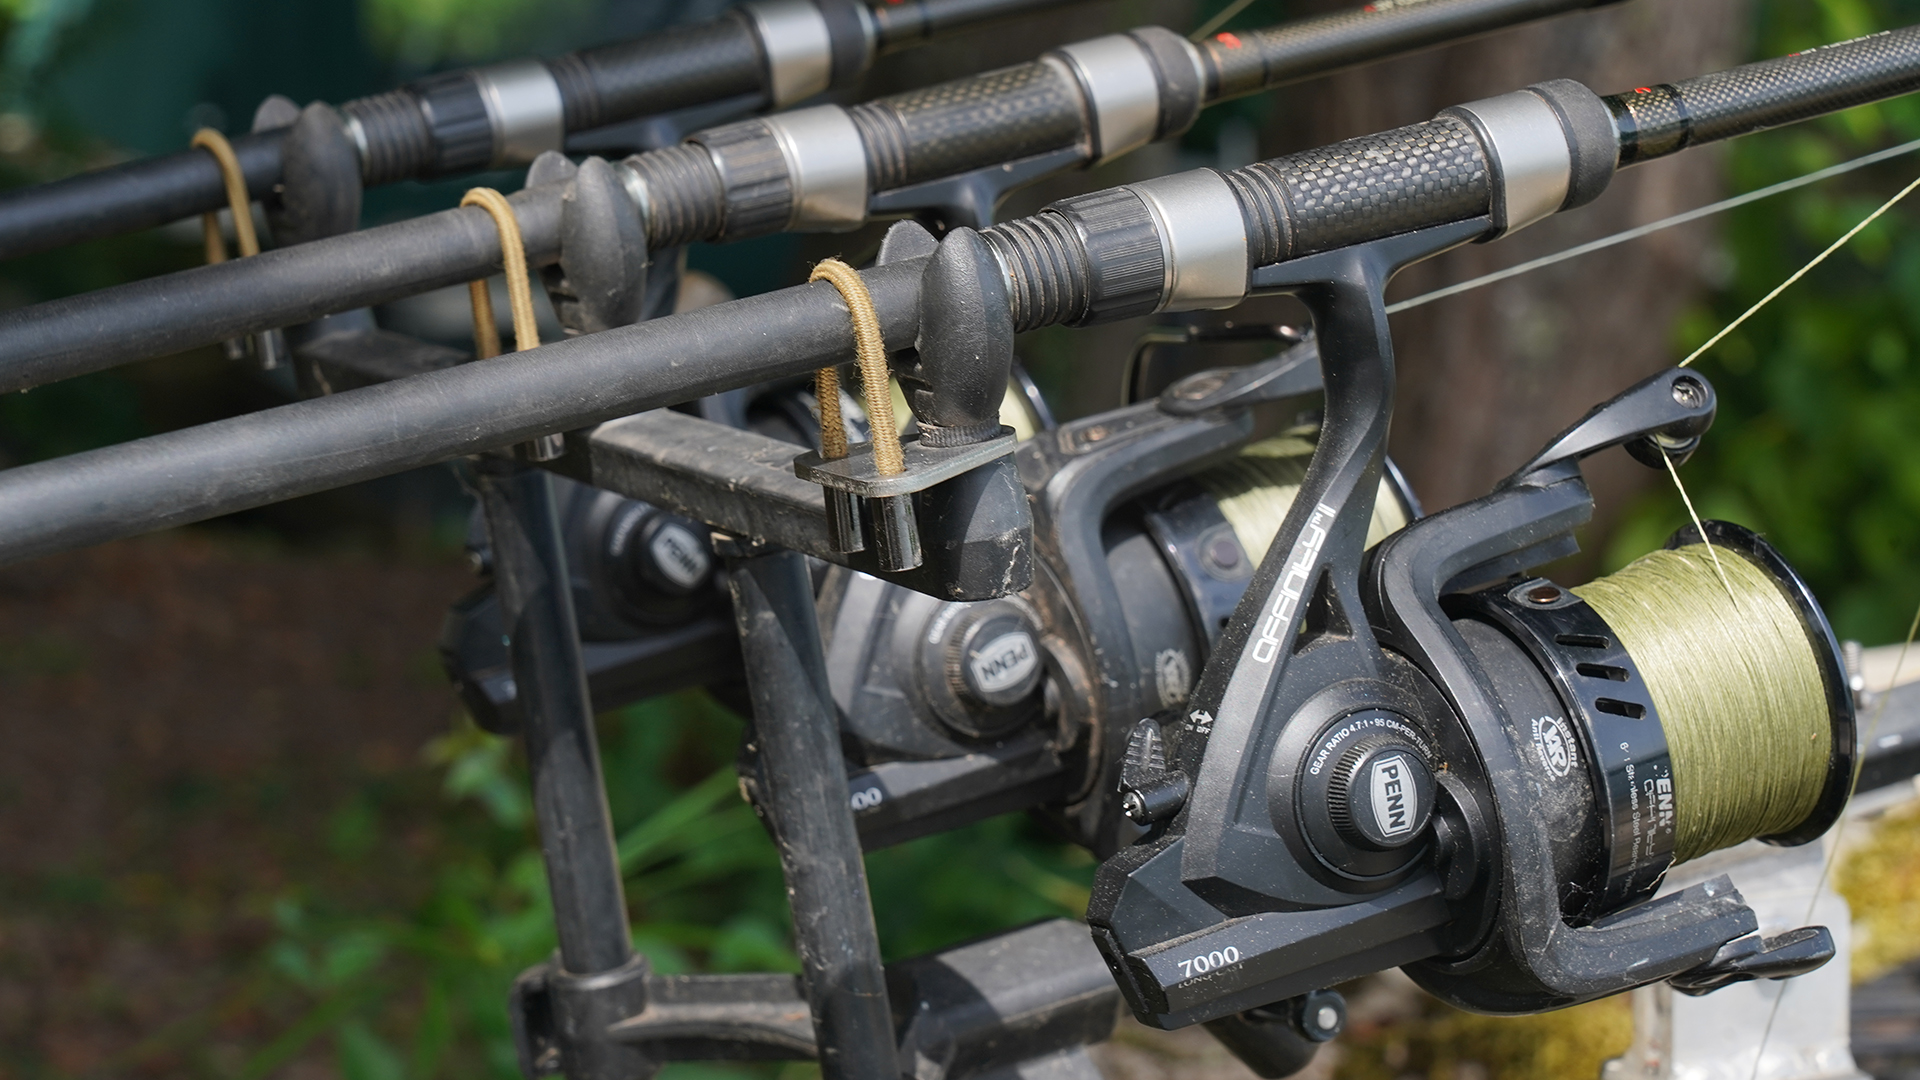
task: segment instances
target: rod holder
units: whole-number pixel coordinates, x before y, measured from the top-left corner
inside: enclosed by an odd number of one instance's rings
[[[882,570],[899,571],[914,569],[922,564],[923,557],[913,501],[910,495],[896,495],[867,500],[872,518],[876,554]]]
[[[831,539],[840,553],[867,551],[866,527],[871,526],[873,549],[883,571],[905,571],[922,565],[923,549],[913,495],[1012,454],[1016,440],[1012,429],[1002,426],[998,434],[984,441],[953,447],[930,447],[913,434],[901,437],[903,472],[892,475],[880,475],[871,442],[855,444],[844,458],[826,459],[813,450],[794,458],[794,475],[824,488]]]
[[[829,538],[834,550],[843,553],[857,553],[865,550],[866,542],[860,497],[846,490],[828,487],[823,489]]]

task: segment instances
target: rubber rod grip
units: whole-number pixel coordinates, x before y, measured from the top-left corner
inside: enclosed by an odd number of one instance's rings
[[[1450,116],[1254,164],[1226,175],[1248,216],[1250,264],[1260,266],[1488,213],[1493,179],[1485,152],[1469,123]]]
[[[765,69],[755,34],[747,20],[736,16],[705,23],[675,27],[641,38],[577,52],[546,61],[559,86],[569,132],[583,131],[632,118],[658,114],[740,95],[767,92]]]
[[[868,172],[871,191],[885,191],[1074,145],[1086,138],[1080,88],[1053,65],[1034,61],[895,95],[853,107],[848,111],[868,150]]]

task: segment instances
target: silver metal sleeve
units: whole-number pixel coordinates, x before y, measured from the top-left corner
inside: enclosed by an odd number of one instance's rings
[[[1145,204],[1153,218],[1162,243],[1165,277],[1159,311],[1176,311],[1229,308],[1241,302],[1248,293],[1248,235],[1240,205],[1228,183],[1211,169],[1201,169],[1126,185]]]
[[[343,113],[346,133],[354,146],[364,174],[370,151],[365,128],[357,116]]]
[[[832,63],[830,30],[824,17],[812,0],[751,0],[740,6],[751,18],[768,64],[769,85],[773,108],[782,108],[826,90],[831,84]]]
[[[1128,35],[1112,34],[1068,45],[1047,54],[1042,60],[1061,66],[1080,85],[1087,101],[1095,161],[1101,163],[1150,143],[1157,129],[1160,111],[1160,88],[1154,68],[1141,45]]]
[[[634,154],[623,160],[618,167],[617,176],[632,203],[644,229],[652,214],[651,195],[646,181],[639,171],[633,164],[640,155]]]
[[[518,60],[476,69],[472,74],[487,112],[493,136],[492,166],[529,164],[542,152],[563,150],[565,133],[563,100],[556,80],[543,64],[534,60]]]
[[[793,191],[792,215],[787,228],[810,231],[847,231],[865,224],[869,192],[866,146],[845,110],[837,106],[820,106],[770,116],[766,120],[785,159]]]
[[[1572,177],[1572,153],[1567,135],[1556,112],[1546,101],[1531,92],[1519,91],[1450,108],[1442,114],[1460,117],[1473,125],[1487,151],[1495,179],[1492,218],[1497,235],[1504,235],[1542,220],[1560,210],[1567,201]]]

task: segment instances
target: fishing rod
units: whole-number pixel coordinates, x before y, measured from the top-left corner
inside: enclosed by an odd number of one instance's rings
[[[231,141],[251,199],[350,204],[356,218],[361,188],[412,179],[427,180],[529,163],[543,151],[566,151],[570,140],[630,120],[695,109],[729,115],[783,108],[856,80],[879,56],[922,45],[962,31],[1063,6],[1075,0],[891,0],[870,5],[859,0],[749,0],[720,18],[543,60],[523,59],[437,74],[406,86],[332,107],[316,102],[290,123],[236,137]],[[10,258],[151,227],[228,207],[223,175],[211,154],[191,150],[127,163],[0,194],[0,258]]]
[[[1231,307],[1302,257],[1440,225],[1460,225],[1468,239],[1502,234],[1599,197],[1619,166],[1905,94],[1920,87],[1920,28],[1909,27],[1673,84],[1602,97],[1565,80],[1446,112],[1433,120],[1221,173],[1202,169],[1063,200],[1035,215],[957,236],[1014,330],[1096,323],[1139,313]],[[1,472],[0,559],[10,561],[199,520],[818,368],[846,355],[852,343],[837,292],[813,283],[432,373]],[[919,329],[924,256],[877,266],[863,273],[888,350],[911,348]],[[288,296],[336,284],[310,253],[357,242],[377,231],[255,257],[266,285]],[[485,220],[471,222],[468,259],[444,258],[435,285],[471,279],[497,260],[497,241]],[[519,206],[530,262],[552,257],[555,209],[524,194]],[[336,306],[365,306],[387,292],[378,260],[355,261],[356,273],[374,283]],[[450,212],[389,227],[405,237],[471,218]],[[194,336],[194,344],[218,340],[263,324],[222,322]],[[324,313],[308,306],[294,310],[288,322]],[[209,276],[236,263],[184,272]]]
[[[568,182],[533,183],[511,198],[532,264],[562,263],[570,277],[608,282],[607,291],[637,304],[646,253],[690,242],[732,240],[786,230],[850,230],[872,217],[931,211],[951,224],[984,227],[1006,191],[1056,171],[1105,160],[1187,129],[1203,106],[1327,72],[1553,14],[1599,6],[1596,0],[1428,0],[1417,5],[1377,5],[1264,30],[1222,33],[1196,46],[1160,27],[1110,35],[1055,50],[1040,60],[850,107],[822,106],[699,132],[681,145],[637,155],[614,167],[586,166]],[[22,389],[123,363],[270,330],[484,276],[499,267],[498,244],[491,219],[475,208],[462,208],[0,314],[0,392]],[[606,211],[569,259],[563,240],[562,202],[569,186]],[[602,327],[632,321],[629,315],[603,318]]]

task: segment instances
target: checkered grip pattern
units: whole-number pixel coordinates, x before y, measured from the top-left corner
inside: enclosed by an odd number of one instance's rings
[[[1250,263],[1260,266],[1489,213],[1492,180],[1486,156],[1470,124],[1452,117],[1443,118],[1255,164],[1226,175],[1241,202],[1248,223]]]
[[[1074,145],[1087,139],[1079,88],[1052,65],[1032,62],[877,100],[848,110],[867,148],[871,189],[886,191]]]

